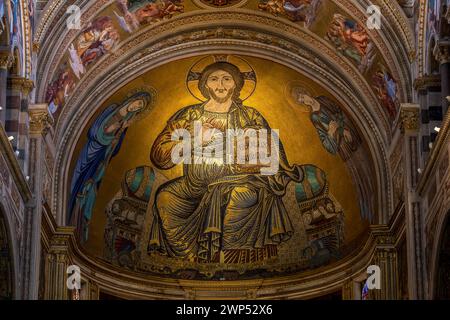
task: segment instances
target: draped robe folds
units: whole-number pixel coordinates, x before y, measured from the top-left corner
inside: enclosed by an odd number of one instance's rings
[[[152,208],[154,216],[150,232],[149,251],[156,250],[171,257],[177,257],[202,262],[223,262],[224,253],[240,251],[253,252],[257,255],[263,255],[262,259],[251,259],[251,261],[266,259],[277,245],[290,239],[294,229],[282,199],[290,182],[302,182],[305,176],[303,166],[289,165],[280,142],[279,147],[279,171],[274,175],[261,175],[258,170],[253,173],[243,172],[239,165],[223,164],[184,164],[184,175],[161,185],[157,191],[154,204]],[[179,111],[168,121],[167,125],[155,141],[151,150],[151,160],[156,167],[164,171],[175,166],[171,159],[171,149],[180,141],[172,141],[171,136],[175,129],[191,129],[194,121],[202,121],[205,107],[201,104],[187,107]],[[270,130],[268,123],[255,109],[234,103],[226,116],[228,129],[244,129],[249,128]],[[326,181],[318,181],[325,186]]]
[[[96,120],[88,132],[88,141],[83,148],[78,159],[74,172],[71,185],[71,195],[69,205],[69,223],[77,227],[77,232],[83,241],[87,240],[87,226],[92,216],[98,188],[103,177],[107,166],[112,157],[119,151],[121,144],[126,133],[126,129],[119,128],[111,133],[104,131],[117,119],[112,119],[119,109],[120,105],[114,105],[107,108]],[[124,122],[130,119],[135,113],[130,112],[120,121]]]

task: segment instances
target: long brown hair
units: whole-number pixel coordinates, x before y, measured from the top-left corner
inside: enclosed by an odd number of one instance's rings
[[[207,66],[203,71],[201,75],[200,79],[198,83],[198,87],[203,96],[208,99],[210,98],[210,94],[208,88],[207,90],[206,83],[208,78],[212,73],[216,71],[221,70],[228,72],[233,78],[236,86],[234,90],[233,97],[232,97],[234,101],[240,101],[239,96],[244,84],[244,78],[238,67],[228,62],[222,62],[216,62]]]

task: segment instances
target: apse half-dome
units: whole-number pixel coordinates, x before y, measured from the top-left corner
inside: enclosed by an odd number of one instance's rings
[[[243,279],[278,276],[326,266],[338,262],[360,244],[374,215],[370,161],[359,161],[367,158],[364,143],[355,124],[344,110],[345,101],[339,101],[320,85],[300,73],[275,62],[248,56],[213,55],[188,58],[168,63],[149,71],[128,83],[112,95],[93,115],[81,134],[73,157],[68,222],[76,226],[78,238],[89,255],[125,269],[167,277],[207,280],[214,279]],[[172,140],[178,129],[193,132],[196,123],[213,131],[209,138],[225,133],[227,129],[275,132],[279,140],[278,166],[274,174],[262,174],[260,160],[250,166],[217,161],[218,152],[215,148],[210,162],[174,163],[172,150],[183,139]],[[226,112],[215,112],[208,103],[208,98],[220,102],[220,94],[233,101]],[[246,84],[254,87],[244,101],[239,94],[226,95],[238,87],[245,89]],[[203,101],[193,94],[192,83],[195,79],[199,93],[207,92]],[[203,67],[193,73],[193,67],[210,60]],[[200,146],[206,149],[209,140]]]

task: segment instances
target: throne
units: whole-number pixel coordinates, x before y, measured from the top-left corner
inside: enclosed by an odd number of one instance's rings
[[[106,210],[107,220],[104,237],[105,243],[105,258],[113,264],[132,269],[136,269],[140,258],[139,250],[145,217],[149,200],[151,195],[155,175],[153,169],[147,166],[141,166],[127,172],[122,183],[121,189],[109,203]]]

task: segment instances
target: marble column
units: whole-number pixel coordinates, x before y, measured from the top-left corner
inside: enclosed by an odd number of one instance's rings
[[[41,254],[41,224],[44,180],[43,175],[45,171],[44,165],[45,157],[45,137],[52,122],[45,103],[36,105],[31,105],[28,110],[30,119],[29,144],[29,167],[28,169],[30,178],[29,183],[30,188],[33,195],[33,200],[27,206],[24,219],[25,227],[24,241],[23,274],[23,287],[22,295],[23,299],[37,299],[39,288],[39,273]]]
[[[58,228],[58,232],[51,238],[49,251],[46,258],[46,283],[45,300],[69,300],[69,291],[66,284],[68,275],[67,274],[67,268],[70,264],[69,250],[70,238],[73,237],[73,228]]]
[[[0,105],[1,109],[0,112],[0,121],[5,127],[6,115],[6,106],[7,86],[7,82],[8,70],[12,63],[12,57],[9,49],[0,49]]]
[[[393,243],[387,247],[383,246],[376,248],[373,264],[379,266],[381,271],[381,286],[380,290],[372,290],[370,293],[371,297],[377,300],[395,300],[399,299],[399,283],[397,253],[396,249],[392,246]]]
[[[350,279],[343,284],[342,289],[342,299],[345,300],[353,300],[354,298],[354,290],[353,281]]]
[[[406,238],[408,257],[407,256],[408,266],[408,281],[409,297],[412,299],[420,299],[424,298],[425,278],[423,247],[423,219],[420,206],[420,199],[416,192],[416,188],[420,174],[419,155],[420,106],[416,104],[401,104],[401,130],[404,137],[404,144],[403,148],[405,180],[404,186],[405,202],[405,212]]]
[[[20,165],[25,174],[27,175],[25,163],[26,155],[28,148],[28,115],[27,111],[28,105],[28,96],[34,86],[33,82],[31,80],[17,76],[11,76],[8,78],[7,103],[5,127],[7,134],[14,137],[12,144],[16,152],[18,152],[17,158]]]
[[[29,130],[30,122],[28,109],[29,109],[30,94],[34,88],[34,82],[30,80],[24,78],[22,81],[22,95],[21,108],[19,116],[19,144],[18,149],[23,153],[23,157],[22,164],[25,175],[28,175],[29,159],[29,154],[28,156],[29,148]]]

